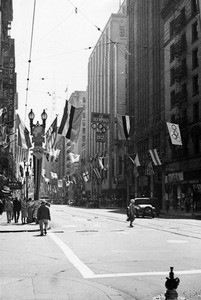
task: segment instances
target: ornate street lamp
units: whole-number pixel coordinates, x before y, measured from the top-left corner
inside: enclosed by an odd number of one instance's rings
[[[28,198],[28,186],[29,172],[29,167],[33,166],[32,165],[32,160],[30,157],[29,162],[30,163],[26,162],[26,158],[24,158],[24,168],[27,167],[26,170],[25,175],[26,179],[25,184],[26,182],[26,191],[25,196],[26,194],[26,201]]]
[[[34,200],[39,200],[40,183],[41,179],[42,164],[42,160],[44,151],[43,147],[45,130],[47,117],[48,117],[47,114],[44,109],[41,115],[42,123],[43,124],[39,124],[38,120],[36,124],[33,123],[33,122],[35,115],[32,109],[31,109],[28,115],[30,122],[31,135],[33,136],[32,141],[34,143],[33,156],[34,179],[34,183],[35,188],[34,193]]]

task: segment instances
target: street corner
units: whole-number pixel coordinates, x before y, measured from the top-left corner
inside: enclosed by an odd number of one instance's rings
[[[12,232],[32,232],[39,231],[39,227],[38,225],[34,223],[30,223],[22,224],[21,222],[17,223],[16,223],[13,221],[12,221],[9,223],[8,224],[5,218],[1,216],[0,223],[0,231],[1,233]]]

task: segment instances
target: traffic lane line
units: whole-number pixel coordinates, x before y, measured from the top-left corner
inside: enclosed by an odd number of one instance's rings
[[[155,276],[166,276],[168,275],[167,271],[154,271],[142,272],[124,273],[120,273],[100,274],[95,274],[87,265],[83,263],[73,251],[68,247],[66,243],[64,243],[61,239],[57,237],[54,233],[51,232],[48,234],[52,239],[61,249],[64,253],[67,258],[72,264],[81,274],[85,279],[95,278],[99,278],[120,277],[124,277]],[[196,275],[201,274],[201,269],[196,269],[198,270],[185,270],[177,271],[176,274],[179,275]]]

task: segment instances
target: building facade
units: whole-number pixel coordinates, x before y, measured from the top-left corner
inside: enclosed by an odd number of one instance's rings
[[[129,177],[129,194],[133,197],[141,196],[157,197],[160,201],[162,207],[162,202],[164,186],[164,174],[162,165],[154,166],[150,159],[149,150],[156,149],[163,163],[166,157],[165,146],[165,136],[166,132],[165,117],[165,105],[163,92],[164,84],[163,76],[164,64],[163,41],[163,23],[160,14],[162,7],[163,1],[159,0],[144,0],[134,1],[130,0],[128,3],[129,35],[129,80],[128,89],[129,97],[128,108],[131,121],[131,139],[128,146],[127,159],[127,173]],[[136,154],[138,155],[140,164],[137,168],[137,172],[133,174],[133,169],[128,162],[128,155],[134,159]]]
[[[89,58],[88,65],[87,114],[87,131],[85,167],[90,174],[90,183],[88,187],[88,191],[91,198],[96,200],[103,194],[107,197],[114,195],[119,194],[120,190],[117,193],[117,186],[115,180],[116,176],[123,176],[123,173],[118,171],[118,162],[123,155],[122,148],[118,153],[115,143],[117,137],[116,130],[116,114],[125,115],[127,104],[127,96],[126,92],[127,78],[127,29],[126,0],[121,7],[117,14],[112,14],[105,27]],[[99,158],[103,159],[105,166],[107,166],[105,170],[101,169],[99,163]]]
[[[180,207],[184,205],[183,200],[194,193],[201,193],[201,105],[200,101],[201,71],[201,48],[200,44],[201,40],[200,13],[199,1],[194,0],[173,1],[165,1],[162,12],[162,16],[164,21],[164,68],[165,86],[164,90],[165,98],[166,121],[179,124],[181,133],[182,142],[182,146],[174,146],[166,139],[167,154],[166,185],[166,192],[168,196],[174,203],[176,207]],[[195,203],[195,210],[197,208]]]

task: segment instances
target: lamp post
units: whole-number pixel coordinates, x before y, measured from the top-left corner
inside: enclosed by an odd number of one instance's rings
[[[26,177],[25,185],[26,187],[26,191],[25,195],[27,200],[28,198],[28,186],[29,172],[29,166],[30,168],[32,164],[32,160],[30,157],[29,162],[29,163],[26,162],[26,158],[24,158],[24,168],[26,167],[25,177]]]
[[[31,109],[28,115],[30,122],[31,135],[33,136],[32,141],[34,144],[33,155],[33,159],[34,179],[34,200],[39,200],[40,183],[41,179],[42,163],[43,153],[44,151],[43,146],[45,130],[47,117],[47,114],[44,109],[41,115],[42,123],[43,124],[39,124],[38,120],[36,124],[33,123],[35,116],[35,115],[32,109]]]

